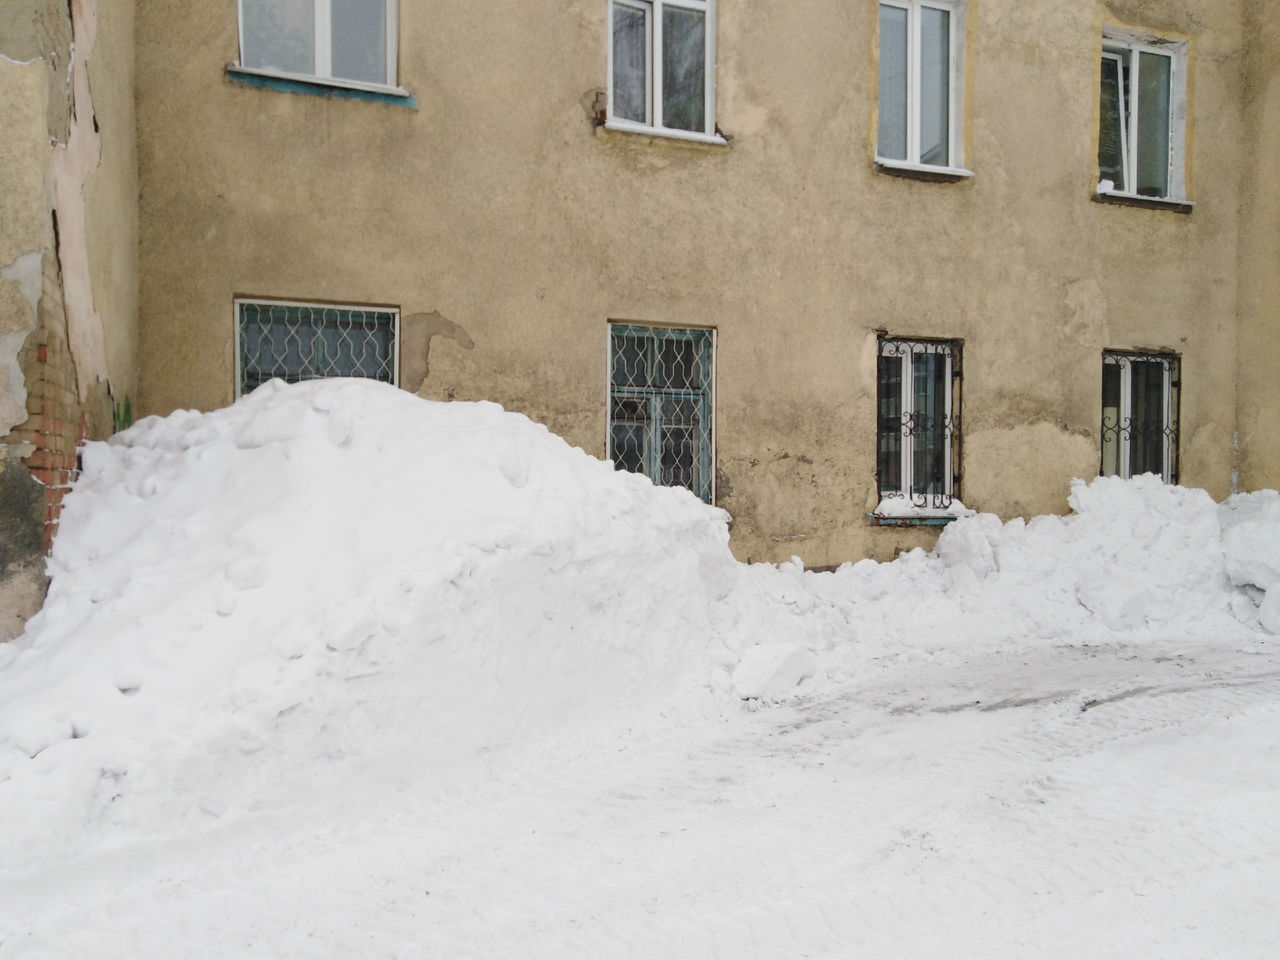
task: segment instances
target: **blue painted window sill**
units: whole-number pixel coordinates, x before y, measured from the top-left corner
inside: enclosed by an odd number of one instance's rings
[[[866,513],[867,526],[896,527],[900,528],[915,527],[942,527],[954,521],[958,517],[952,516],[887,517],[878,515],[874,513]]]
[[[321,80],[315,80],[291,76],[276,75],[259,71],[249,70],[233,64],[226,67],[226,74],[231,81],[248,86],[292,93],[338,99],[349,99],[376,102],[410,108],[417,108],[417,99],[407,92],[391,87],[384,89],[342,85]]]

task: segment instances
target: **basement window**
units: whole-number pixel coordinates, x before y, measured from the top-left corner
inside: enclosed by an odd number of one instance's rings
[[[396,85],[397,47],[397,0],[239,0],[240,60],[235,69],[243,72],[359,89],[404,93]]]
[[[1108,351],[1103,354],[1102,380],[1101,475],[1127,478],[1146,473],[1158,475],[1167,483],[1178,483],[1178,434],[1180,379],[1180,361],[1177,355]]]
[[[351,306],[302,302],[236,299],[236,397],[248,394],[268,380],[279,378],[290,383],[311,379],[335,377],[361,377],[393,384],[398,382],[398,345],[399,309],[392,307]]]
[[[686,487],[708,504],[713,501],[713,380],[714,330],[641,326],[627,323],[609,324],[609,406],[607,456],[620,469],[646,475],[657,485]]]
[[[880,504],[871,516],[872,521],[891,518],[945,518],[967,513],[959,498],[959,459],[960,341],[909,339],[881,336],[878,342],[877,417],[877,480]]]

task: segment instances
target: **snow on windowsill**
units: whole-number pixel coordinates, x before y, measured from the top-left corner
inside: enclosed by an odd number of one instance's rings
[[[868,524],[880,526],[942,526],[958,518],[976,515],[976,511],[969,509],[958,499],[953,499],[950,505],[944,508],[923,507],[904,497],[884,497],[879,503],[873,512],[867,514]]]

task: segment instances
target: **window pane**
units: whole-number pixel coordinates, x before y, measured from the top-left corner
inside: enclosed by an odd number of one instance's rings
[[[273,69],[290,73],[314,74],[314,0],[242,0],[243,35],[242,40],[243,66],[258,69]]]
[[[921,18],[921,40],[920,159],[922,163],[946,166],[949,162],[950,106],[950,12],[924,6],[920,10]]]
[[[948,413],[946,409],[947,355],[934,353],[914,353],[912,436],[912,494],[946,494],[948,485],[946,475],[946,452],[948,441]]]
[[[655,385],[663,389],[696,390],[703,380],[699,362],[699,344],[693,340],[663,338],[658,341],[658,379]]]
[[[705,131],[706,43],[705,12],[666,5],[663,9],[663,125],[670,128],[692,131]]]
[[[613,3],[613,116],[646,124],[650,121],[647,102],[649,86],[646,64],[649,45],[649,8],[642,9],[619,3]]]
[[[649,341],[643,336],[615,334],[612,338],[613,363],[612,370],[612,384],[620,386],[647,386],[649,381],[646,359],[646,346]]]
[[[383,84],[388,82],[386,39],[386,0],[331,0],[332,54],[332,75],[337,78]]]
[[[1123,155],[1124,98],[1119,60],[1105,56],[1101,63],[1099,150],[1098,159],[1100,180],[1111,180],[1117,190],[1125,190]]]
[[[697,483],[699,455],[697,405],[696,400],[666,398],[661,401],[662,426],[661,435],[661,484],[683,486],[698,491]]]
[[[880,41],[879,118],[877,149],[878,155],[887,159],[906,160],[907,154],[907,10],[897,7],[880,5]]]
[[[1100,476],[1113,476],[1120,474],[1120,447],[1122,439],[1122,426],[1120,422],[1121,368],[1119,364],[1104,362],[1102,374],[1102,460]]]
[[[903,427],[901,397],[903,360],[899,357],[880,356],[878,362],[878,460],[879,490],[881,497],[902,492],[901,460]]]
[[[1130,476],[1145,473],[1164,474],[1164,364],[1158,361],[1133,360],[1129,365],[1131,373],[1131,422],[1129,431],[1130,445]]]
[[[1136,192],[1142,196],[1168,197],[1168,181],[1170,138],[1170,90],[1171,58],[1162,55],[1140,52],[1137,103],[1138,116],[1137,147]]]
[[[611,412],[611,452],[613,461],[621,469],[637,473],[648,473],[647,437],[648,433],[647,400],[631,398],[614,398]]]

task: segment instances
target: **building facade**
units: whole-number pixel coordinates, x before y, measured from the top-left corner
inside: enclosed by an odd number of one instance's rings
[[[1269,423],[1280,407],[1280,229],[1280,33],[1260,0],[808,0],[770,7],[739,0],[575,0],[457,5],[434,0],[221,0],[215,3],[97,1],[99,17],[133,33],[129,73],[135,95],[137,349],[116,379],[139,414],[222,406],[269,376],[371,375],[432,399],[490,399],[541,421],[584,450],[692,491],[732,513],[734,550],[743,558],[827,564],[929,544],[956,504],[1009,517],[1065,510],[1069,478],[1151,471],[1214,494],[1280,484],[1280,439]]]

